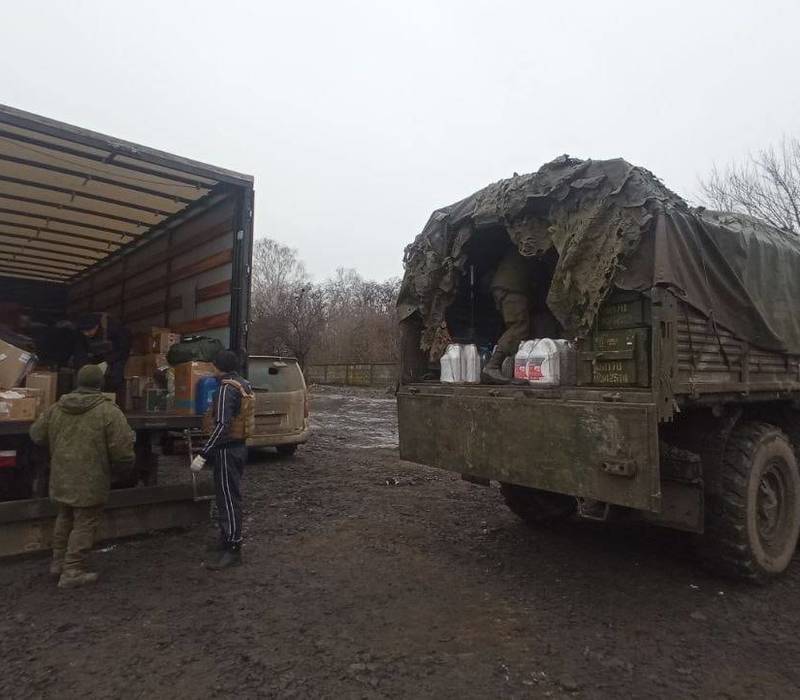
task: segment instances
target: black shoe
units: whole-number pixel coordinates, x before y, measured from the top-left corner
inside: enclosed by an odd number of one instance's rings
[[[242,565],[241,552],[239,549],[235,550],[225,549],[219,553],[219,556],[205,563],[205,567],[209,570],[220,570]]]
[[[215,538],[213,539],[209,539],[206,544],[205,551],[209,553],[218,553],[224,551],[226,548],[226,544],[219,538]]]

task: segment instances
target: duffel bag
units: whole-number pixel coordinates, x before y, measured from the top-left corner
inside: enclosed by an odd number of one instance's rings
[[[209,362],[213,361],[217,353],[224,349],[223,345],[219,340],[203,336],[193,336],[184,338],[178,343],[173,345],[169,350],[167,354],[167,359],[170,365],[176,365],[192,361]]]

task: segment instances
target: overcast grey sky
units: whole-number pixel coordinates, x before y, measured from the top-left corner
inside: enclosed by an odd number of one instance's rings
[[[682,196],[696,195],[698,175],[788,135],[800,135],[800,4],[799,0],[638,2],[575,0],[568,2],[509,1],[297,2],[28,2],[4,2],[0,35],[0,102],[143,144],[256,176],[256,236],[270,236],[297,248],[314,276],[323,277],[344,265],[375,279],[402,273],[402,248],[417,234],[434,208],[454,202],[492,181],[532,170],[561,153],[596,158],[620,156],[651,169]]]

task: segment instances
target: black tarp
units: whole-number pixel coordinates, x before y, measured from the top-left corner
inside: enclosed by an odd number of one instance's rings
[[[397,306],[401,321],[418,312],[422,321],[421,349],[430,351],[466,268],[469,243],[476,236],[502,226],[523,255],[534,255],[555,246],[559,257],[546,303],[564,327],[566,337],[583,337],[589,332],[599,307],[612,287],[642,291],[658,286],[669,288],[675,295],[739,337],[767,350],[800,353],[800,242],[794,234],[776,229],[749,217],[690,208],[683,199],[666,188],[651,172],[618,159],[599,161],[561,157],[545,165],[536,172],[500,181],[453,205],[437,210],[405,253],[406,270]]]

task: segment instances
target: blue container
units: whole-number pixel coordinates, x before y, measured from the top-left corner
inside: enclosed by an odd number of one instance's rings
[[[199,379],[196,386],[195,410],[197,415],[204,415],[212,406],[214,396],[218,388],[220,383],[218,378],[213,376],[207,376]]]

